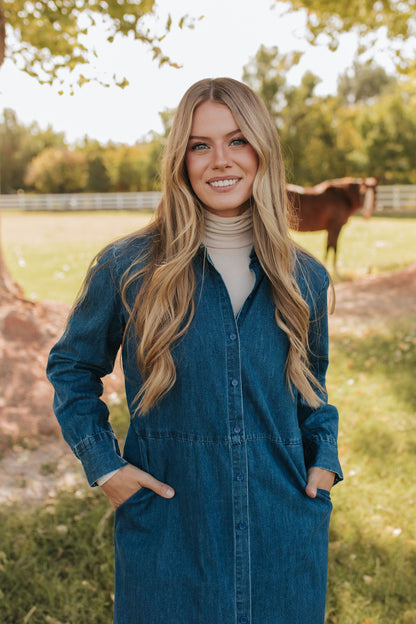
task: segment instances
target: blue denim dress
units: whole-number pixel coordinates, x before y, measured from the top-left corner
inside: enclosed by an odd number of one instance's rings
[[[139,257],[144,241],[136,237],[113,246],[100,261],[85,298],[74,310],[63,336],[51,351],[47,373],[55,389],[54,408],[65,438],[82,463],[91,486],[101,476],[129,462],[174,487],[176,496],[165,500],[144,487],[119,507],[115,515],[115,547],[116,567],[114,624],[323,624],[326,594],[328,527],[332,506],[329,493],[321,489],[314,500],[305,495],[308,467],[317,466],[333,471],[342,478],[337,452],[338,411],[327,403],[313,411],[297,394],[291,395],[284,373],[289,340],[275,322],[269,283],[253,251],[250,266],[255,275],[255,284],[236,319],[225,284],[202,247],[194,259],[196,311],[189,330],[172,349],[178,378],[172,390],[146,416],[134,415],[133,400],[142,382],[135,362],[136,338],[128,334],[122,352],[127,399],[132,416],[122,455],[108,420],[108,409],[101,399],[102,377],[111,372],[128,318],[119,292],[121,274]],[[305,254],[298,254],[297,280],[310,310],[309,358],[315,376],[325,385],[328,344],[326,303],[328,280],[326,270]],[[137,291],[129,293],[132,302]]]

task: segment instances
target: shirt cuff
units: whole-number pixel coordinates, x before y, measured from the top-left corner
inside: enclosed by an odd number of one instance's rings
[[[101,477],[96,480],[96,484],[99,486],[101,486],[105,484],[108,480],[118,472],[121,468],[119,468],[115,470],[108,473]]]
[[[343,480],[343,475],[338,456],[338,451],[336,442],[321,439],[318,437],[315,438],[304,440],[304,448],[305,462],[307,470],[313,467],[318,467],[335,473],[335,477],[334,484],[335,484]]]
[[[98,479],[110,473],[119,469],[128,464],[126,460],[122,459],[117,439],[112,431],[103,430],[82,440],[72,450],[82,463],[88,482],[90,486],[96,486]]]

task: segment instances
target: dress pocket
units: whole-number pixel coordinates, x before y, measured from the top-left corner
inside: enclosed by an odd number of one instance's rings
[[[317,488],[315,502],[317,498],[318,499],[322,501],[331,511],[332,509],[332,505],[331,492],[327,492],[329,491],[321,488]]]
[[[140,487],[140,488],[118,506],[115,511],[118,512],[119,510],[132,504],[134,504],[141,500],[146,494],[152,491],[147,488],[143,487]]]
[[[332,505],[331,495],[330,491],[326,490],[327,489],[318,488],[317,491],[317,498],[319,498],[328,502]]]

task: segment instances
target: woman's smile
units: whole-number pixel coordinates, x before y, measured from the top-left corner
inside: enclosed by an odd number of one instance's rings
[[[220,179],[216,179],[210,180],[209,179],[208,184],[215,189],[222,190],[229,190],[233,187],[239,182],[239,178],[218,178]]]

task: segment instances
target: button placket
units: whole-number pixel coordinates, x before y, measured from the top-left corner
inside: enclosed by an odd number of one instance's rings
[[[244,431],[244,418],[241,385],[241,369],[239,337],[234,317],[232,319],[235,328],[231,328],[231,321],[228,316],[225,322],[230,321],[230,327],[227,333],[229,340],[227,340],[227,371],[229,376],[228,397],[229,423],[231,437],[230,441],[233,479],[232,490],[232,496],[235,538],[235,571],[236,607],[237,623],[241,622],[241,618],[247,618],[251,611],[251,590],[249,562],[250,558],[250,539],[248,507],[248,498],[247,479],[243,476],[247,474],[247,452]]]
[[[249,622],[251,613],[250,541],[248,502],[248,482],[247,452],[244,428],[244,421],[243,402],[241,384],[241,360],[238,324],[234,315],[225,285],[222,281],[219,285],[219,292],[226,339],[227,394],[228,422],[232,483],[232,504],[235,538],[235,604],[236,624],[240,623]]]
[[[248,523],[248,497],[247,484],[244,480],[239,479],[235,476],[233,483],[233,507],[235,523],[235,549],[236,597],[236,602],[238,621],[240,617],[248,617],[244,614],[250,613],[251,592],[250,573],[249,563],[250,559],[250,535]],[[233,475],[239,475],[247,471],[246,445],[244,440],[241,443],[231,443],[233,466]]]

